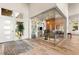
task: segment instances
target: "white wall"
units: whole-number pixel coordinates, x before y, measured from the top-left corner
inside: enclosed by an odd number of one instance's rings
[[[73,34],[79,34],[79,13],[78,15],[74,15],[69,17],[69,31]],[[74,22],[78,22],[78,30],[72,31],[73,27],[73,23],[76,23]]]
[[[3,8],[12,10],[23,14],[24,18],[23,22],[24,20],[24,30],[25,28],[24,33],[24,37],[22,38],[28,38],[28,32],[29,34],[28,29],[28,23],[29,17],[28,12],[28,8],[27,4],[19,3],[0,3],[0,8]],[[1,31],[1,30],[0,29],[0,31]]]
[[[72,22],[72,20],[77,20],[78,22],[78,30],[76,31],[72,31],[71,27],[72,29],[72,26],[69,26],[69,30],[73,33],[71,34],[79,34],[79,3],[71,3],[71,5],[70,3],[68,7],[69,13],[69,22]]]
[[[32,17],[38,15],[38,14],[43,12],[49,9],[56,7],[56,4],[52,3],[31,3],[30,6],[30,17]]]

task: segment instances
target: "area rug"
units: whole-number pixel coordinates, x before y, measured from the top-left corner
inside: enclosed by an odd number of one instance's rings
[[[19,41],[12,41],[4,43],[4,55],[17,55],[21,53],[26,52],[32,49],[33,47],[29,45],[29,44],[21,40],[17,40]]]

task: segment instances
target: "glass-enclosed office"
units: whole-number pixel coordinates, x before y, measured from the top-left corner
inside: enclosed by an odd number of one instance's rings
[[[34,18],[33,16],[31,20],[32,22],[32,35],[31,33],[32,38],[40,38],[42,40],[46,40],[55,44],[57,44],[64,39],[64,23],[65,25],[64,20],[65,20],[62,14],[55,8],[48,10],[39,14],[40,15],[36,15]]]

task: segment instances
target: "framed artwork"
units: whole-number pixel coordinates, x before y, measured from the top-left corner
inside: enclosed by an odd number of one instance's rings
[[[72,31],[77,31],[78,29],[78,21],[73,21],[72,24],[73,22],[72,27]]]

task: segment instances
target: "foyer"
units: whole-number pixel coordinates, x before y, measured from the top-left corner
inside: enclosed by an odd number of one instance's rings
[[[79,55],[79,4],[75,4],[61,3],[12,3],[14,4],[8,3],[4,3],[0,4],[0,35],[1,33],[0,38],[0,54],[3,55]],[[47,29],[47,33],[46,31]]]

